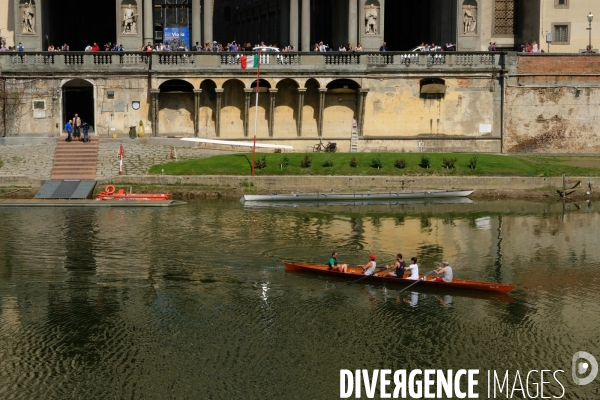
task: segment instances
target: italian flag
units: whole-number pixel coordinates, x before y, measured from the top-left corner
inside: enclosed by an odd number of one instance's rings
[[[246,56],[244,55],[240,57],[241,62],[240,62],[242,69],[257,68],[259,63],[259,58],[258,54],[250,56]]]

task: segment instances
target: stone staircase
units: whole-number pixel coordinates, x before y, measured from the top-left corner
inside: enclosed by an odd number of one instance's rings
[[[99,141],[97,139],[91,142],[86,143],[77,141],[67,142],[59,139],[56,146],[53,166],[51,176],[51,180],[68,180],[72,179],[83,180],[95,180],[98,156]]]
[[[359,143],[357,129],[353,127],[351,137],[350,152],[353,153],[359,152]]]

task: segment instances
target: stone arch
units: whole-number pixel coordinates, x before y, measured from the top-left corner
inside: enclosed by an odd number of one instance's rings
[[[325,97],[323,121],[323,136],[335,134],[341,134],[350,136],[352,127],[353,121],[357,119],[358,99],[358,90],[360,86],[356,81],[349,79],[337,79],[327,83],[327,93]]]
[[[297,129],[298,93],[299,83],[292,79],[283,79],[277,83],[276,87],[278,91],[276,97],[274,113],[274,123],[275,127],[273,131],[279,136],[288,137],[294,137],[298,134]]]
[[[222,88],[221,109],[216,111],[220,113],[220,137],[242,137],[244,132],[244,125],[245,95],[244,91],[245,87],[244,83],[240,80],[236,79],[229,79],[223,83]]]
[[[302,120],[302,136],[318,137],[318,118],[320,99],[319,89],[321,86],[319,82],[315,79],[311,78],[305,84],[306,91],[304,101]]]
[[[313,82],[317,86],[315,87],[320,88],[321,86],[318,80],[314,78],[309,78],[305,83],[304,87],[307,88],[308,88],[309,83]]]
[[[266,80],[261,78],[260,80],[259,78],[259,88],[267,88],[267,89],[271,88],[271,86],[270,82]],[[250,87],[252,88],[256,88],[257,83],[255,79],[251,84]]]
[[[201,82],[200,87],[201,91],[200,95],[199,108],[198,112],[199,114],[199,137],[212,137],[216,136],[215,130],[216,126],[216,115],[217,95],[215,90],[217,86],[213,80],[207,79]]]
[[[62,120],[60,126],[62,126],[77,113],[83,119],[87,121],[90,126],[90,132],[97,132],[96,125],[96,110],[97,88],[95,82],[89,79],[77,78],[72,79],[66,79],[61,82],[62,95],[61,114]]]
[[[194,86],[187,81],[179,79],[165,80],[159,87],[158,104],[158,132],[165,132],[165,135],[177,133],[178,134],[187,134],[194,135],[195,104],[193,92]]]

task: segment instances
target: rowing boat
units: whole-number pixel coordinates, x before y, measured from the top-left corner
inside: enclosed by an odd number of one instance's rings
[[[514,289],[514,285],[490,282],[456,279],[449,283],[436,281],[434,277],[428,276],[420,275],[421,279],[425,278],[425,280],[421,281],[415,286],[443,289],[468,290],[477,291],[499,293],[507,293]],[[295,262],[289,262],[285,261],[285,269],[288,271],[296,271],[314,273],[327,275],[338,278],[353,279],[362,276],[362,268],[348,268],[348,273],[342,273],[335,271],[329,271],[327,265],[323,265]],[[402,285],[409,285],[416,282],[413,280],[403,278],[376,276],[365,277],[364,280],[392,283]]]
[[[363,201],[376,200],[416,199],[449,198],[462,197],[466,197],[472,194],[474,190],[430,190],[432,191],[412,192],[391,192],[369,193],[304,193],[282,194],[258,195],[244,195],[241,201],[336,201],[354,201],[359,200]]]

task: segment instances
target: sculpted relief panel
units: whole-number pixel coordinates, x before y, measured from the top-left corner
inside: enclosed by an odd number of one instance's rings
[[[477,2],[474,0],[465,0],[462,7],[463,25],[463,34],[468,35],[470,34],[475,35],[477,32]]]
[[[21,34],[36,34],[35,27],[36,24],[35,19],[36,18],[35,11],[35,5],[32,0],[31,2],[26,2],[19,5],[21,11],[22,19],[22,27]]]

